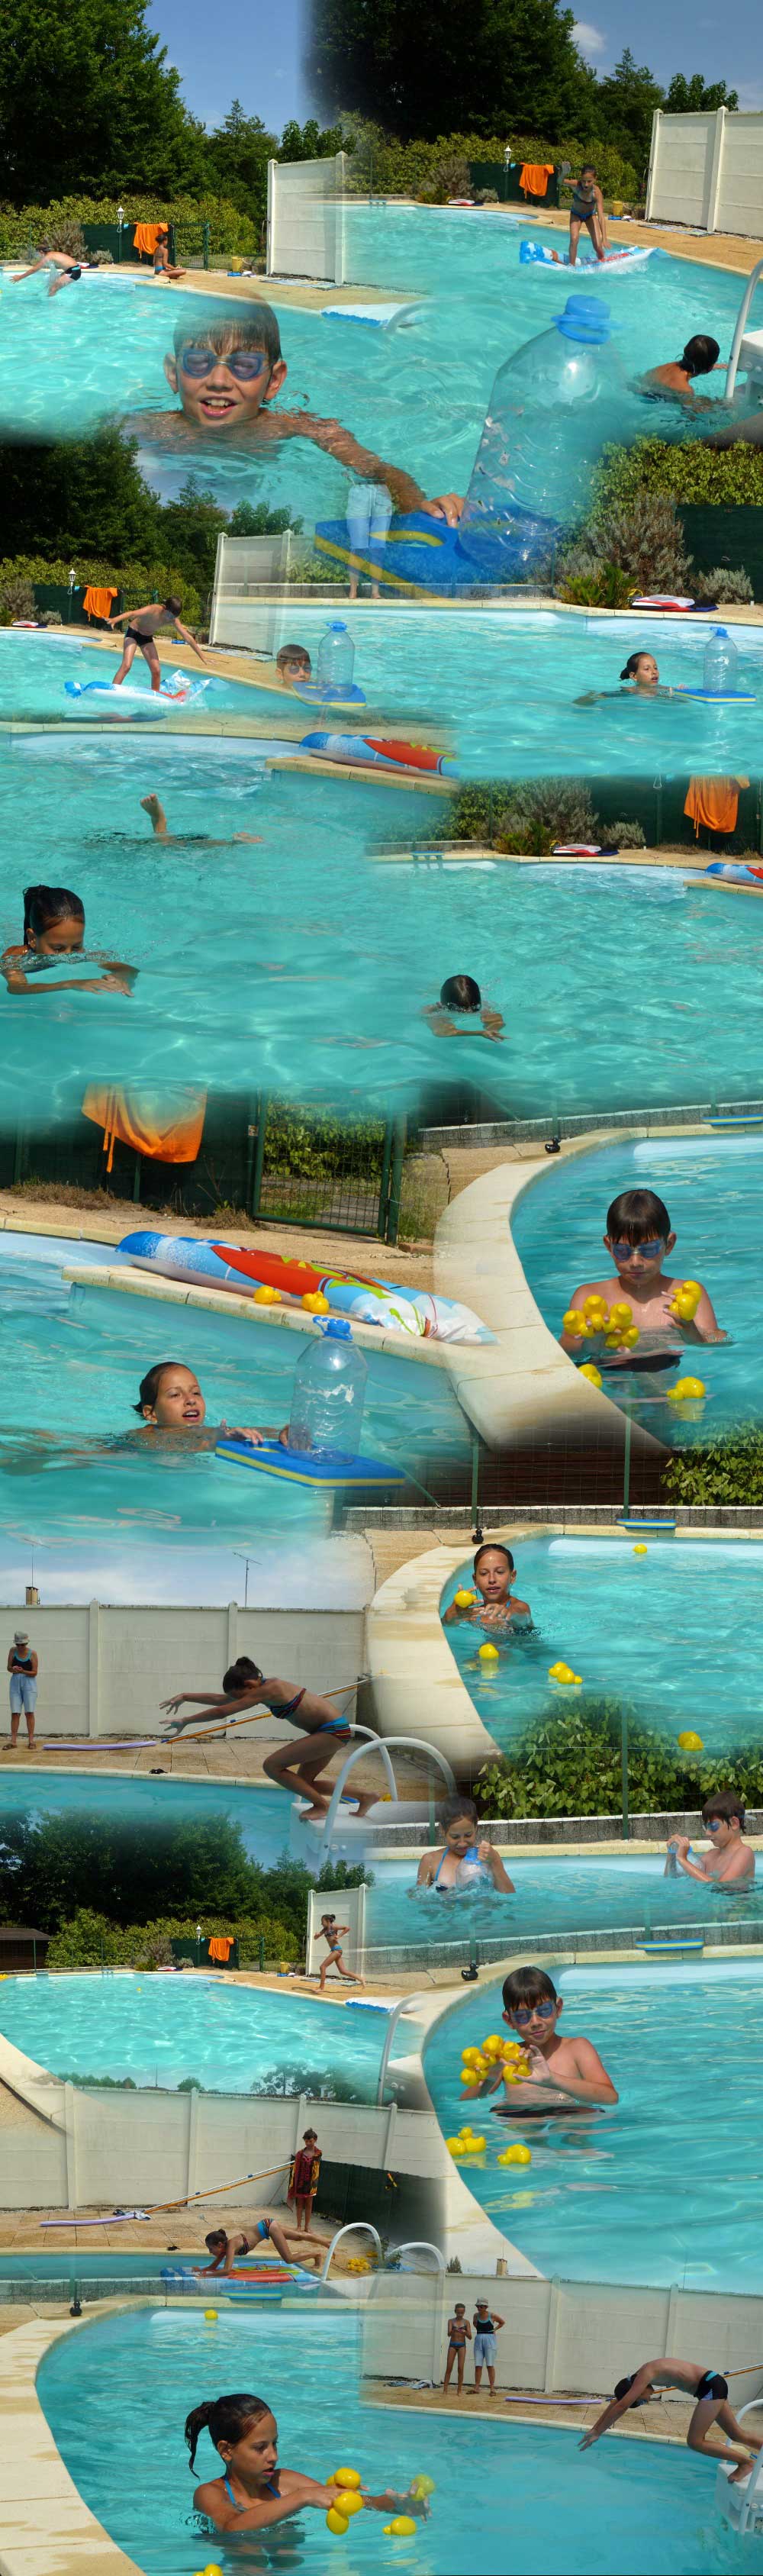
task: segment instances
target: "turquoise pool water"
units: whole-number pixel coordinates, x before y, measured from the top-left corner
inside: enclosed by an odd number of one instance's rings
[[[665,1265],[668,1276],[699,1278],[707,1289],[720,1326],[732,1337],[727,1345],[701,1346],[687,1340],[678,1350],[678,1365],[656,1375],[625,1369],[604,1373],[605,1392],[666,1446],[690,1446],[760,1419],[763,1408],[763,1329],[759,1300],[758,1219],[763,1183],[763,1138],[696,1137],[611,1144],[554,1166],[524,1192],[511,1217],[511,1232],[529,1284],[549,1329],[557,1336],[564,1312],[579,1282],[610,1275],[612,1267],[602,1243],[608,1205],[624,1189],[652,1187],[667,1205],[677,1242]],[[665,1388],[687,1371],[699,1375],[708,1397],[692,1421],[666,1399]]]
[[[497,2116],[481,2103],[479,2129],[486,2137],[485,2153],[459,2167],[480,2206],[545,2276],[758,2294],[763,2290],[763,2256],[751,2216],[759,2189],[763,2067],[752,2041],[763,1990],[763,1968],[747,1959],[733,1964],[569,1969],[549,1970],[564,1998],[563,2026],[593,2041],[619,2093],[614,2110],[521,2122]],[[456,2009],[436,2029],[425,2049],[425,2074],[443,2133],[456,2133],[465,2115],[478,2127],[473,2109],[461,2109],[460,2051],[501,2026],[501,1986],[496,1983]],[[498,2167],[497,2155],[521,2135],[532,2150],[531,2168]],[[716,2117],[715,2106],[723,2104],[731,2117]]]
[[[112,2245],[104,2244],[96,2252],[83,2247],[82,2234],[62,2227],[60,2234],[48,2231],[43,2252],[16,2254],[0,2249],[0,2282],[61,2281],[66,2287],[75,2277],[80,2283],[107,2279],[126,2283],[145,2280],[159,2283],[163,2269],[167,2269],[167,2251],[125,2252]],[[184,2262],[207,2261],[206,2250],[201,2246],[198,2252],[182,2256]],[[173,2232],[168,2216],[168,2235]]]
[[[637,1939],[658,1935],[662,1929],[702,1928],[723,1922],[759,1924],[763,1910],[763,1865],[758,1861],[762,1879],[750,1889],[723,1890],[682,1877],[665,1878],[665,1855],[613,1858],[526,1860],[511,1851],[502,1855],[516,1893],[512,1895],[497,1891],[457,1892],[445,1896],[415,1887],[417,1862],[374,1863],[374,1885],[367,1891],[365,1909],[366,1940],[369,1951],[392,1949],[396,1964],[426,1958],[443,1945],[450,1945],[454,1961],[468,1958],[472,1944],[492,1944],[494,1956],[500,1941],[565,1939],[584,1932],[632,1929]]]
[[[516,1594],[530,1603],[536,1634],[504,1643],[487,1630],[501,1658],[486,1680],[476,1658],[482,1632],[458,1621],[444,1632],[476,1708],[496,1742],[507,1749],[555,1698],[568,1711],[579,1696],[620,1697],[675,1746],[680,1731],[698,1732],[708,1755],[730,1754],[758,1740],[760,1724],[761,1584],[763,1548],[754,1544],[678,1538],[649,1541],[646,1555],[635,1554],[632,1539],[536,1538],[515,1543]],[[549,1683],[549,1667],[561,1660],[582,1678],[582,1695]],[[445,1587],[441,1607],[447,1607],[459,1585],[471,1585],[471,1559]]]
[[[98,1550],[115,1533],[144,1546],[149,1533],[158,1552],[183,1541],[231,1544],[299,1526],[307,1534],[328,1527],[332,1498],[254,1470],[234,1469],[210,1452],[186,1452],[173,1436],[141,1432],[134,1411],[143,1375],[160,1358],[180,1360],[198,1374],[209,1423],[279,1426],[288,1419],[294,1370],[306,1343],[302,1334],[192,1307],[167,1307],[110,1290],[67,1285],[62,1272],[74,1262],[86,1269],[111,1256],[106,1247],[7,1234],[0,1244],[0,1320],[6,1376],[0,1454],[0,1542],[23,1532],[47,1546],[62,1543],[92,1553],[96,1523]],[[426,1487],[443,1451],[465,1462],[469,1453],[466,1431],[446,1371],[370,1350],[362,1435],[365,1455],[402,1464]]]
[[[474,2567],[475,2481],[479,2487],[479,2554],[484,2576],[500,2576],[506,2565],[507,2525],[516,2566],[542,2565],[553,2576],[613,2576],[612,2525],[616,2524],[616,2576],[639,2576],[645,2564],[658,2576],[725,2576],[738,2566],[738,2545],[714,2516],[712,2465],[654,2444],[608,2443],[582,2458],[574,2436],[537,2426],[440,2421],[360,2403],[357,2321],[313,2308],[299,2315],[220,2316],[214,2328],[178,2311],[110,2318],[64,2338],[43,2358],[37,2383],[40,2401],[67,2466],[91,2510],[147,2576],[193,2576],[212,2534],[193,2518],[183,2423],[190,2408],[225,2388],[254,2386],[276,2410],[282,2464],[329,2476],[341,2458],[357,2464],[370,2492],[405,2488],[423,2466],[436,2482],[430,2518],[407,2544],[384,2538],[384,2515],[363,2514],[340,2562],[371,2576],[405,2560],[424,2576],[470,2576]],[[318,2510],[289,2525],[291,2563],[331,2576],[338,2550]],[[123,2428],[124,2452],[139,2463],[139,2476],[124,2477],[113,2440],[115,2411]],[[329,2372],[332,2397],[330,2421],[316,2422],[316,2382]],[[217,2457],[205,2435],[198,2451],[198,2479],[217,2474]],[[745,2565],[756,2576],[763,2570],[763,2542],[745,2541]],[[211,2541],[227,2563],[240,2554]]]
[[[112,648],[107,651],[59,632],[21,631],[3,629],[0,647],[0,719],[53,714],[68,722],[76,717],[96,719],[97,709],[92,700],[71,701],[64,685],[69,681],[85,689],[92,682],[109,685],[120,664],[123,629],[117,630]],[[231,714],[261,717],[264,705],[275,734],[284,693],[270,695],[264,701],[243,683],[230,680],[216,672],[206,674],[199,663],[182,675],[189,683],[206,678],[208,684],[193,706],[206,717]],[[159,638],[164,688],[171,686],[175,660],[170,629]],[[142,655],[135,658],[129,681],[130,690],[138,689],[149,699],[151,694],[149,673]],[[183,726],[183,702],[154,722]],[[122,701],[126,718],[129,700]]]
[[[0,1819],[0,1853],[7,1827],[18,1819],[29,1823],[86,1816],[109,1836],[159,1839],[188,1825],[224,1823],[239,1831],[247,1857],[266,1869],[274,1867],[285,1852],[316,1870],[317,1862],[303,1831],[296,1822],[294,1800],[282,1792],[214,1778],[194,1783],[175,1777],[104,1777],[98,1758],[94,1756],[87,1771],[47,1775],[39,1768],[30,1776],[15,1775],[4,1765]],[[210,1676],[210,1688],[223,1676]],[[166,1758],[158,1749],[157,1761]]]
[[[195,2077],[203,2090],[229,2094],[300,2095],[374,2102],[386,2023],[381,2013],[222,1982],[200,1972],[183,1976],[118,1971],[7,1976],[0,1992],[0,2034],[54,2075],[130,2079],[136,2087],[175,2091],[188,2077]],[[405,2022],[400,2047],[412,2047],[414,2024]],[[394,2043],[393,2066],[385,2098],[394,2098]]]

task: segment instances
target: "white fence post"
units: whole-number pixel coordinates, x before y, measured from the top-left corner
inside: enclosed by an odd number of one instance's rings
[[[89,1739],[97,1739],[100,1734],[100,1648],[101,1614],[100,1604],[95,1600],[89,1604],[88,1619],[87,1719]]]
[[[718,227],[718,206],[722,182],[726,131],[726,110],[722,105],[716,112],[710,169],[708,178],[707,201],[705,220],[707,232],[714,232]]]

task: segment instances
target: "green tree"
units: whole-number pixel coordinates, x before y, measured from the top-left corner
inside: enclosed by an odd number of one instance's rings
[[[437,0],[422,9],[421,0],[312,0],[306,69],[321,109],[334,117],[342,109],[375,119],[402,138],[435,139],[452,131],[454,100],[461,129],[481,136],[505,129],[560,138],[566,133],[589,130],[594,123],[597,86],[574,41],[574,12],[553,0]]]
[[[615,143],[635,163],[640,173],[646,169],[650,150],[653,112],[664,105],[664,93],[647,66],[638,67],[630,48],[626,48],[612,75],[596,84],[596,130],[611,143]]]
[[[328,129],[320,130],[317,120],[313,118],[307,121],[302,128],[296,120],[289,121],[284,128],[278,151],[278,160],[285,162],[294,162],[333,156],[344,148],[353,149],[351,140],[345,144],[342,126],[339,122]]]
[[[266,129],[258,115],[246,115],[240,100],[235,98],[221,127],[214,129],[207,137],[208,155],[224,193],[240,212],[257,215],[262,221],[266,210],[268,160],[278,157],[279,147],[277,136]]]
[[[737,112],[739,104],[738,92],[727,90],[725,80],[707,85],[700,74],[696,73],[688,78],[679,72],[671,81],[663,102],[667,113],[687,113],[714,112],[723,105],[731,112]]]
[[[215,501],[211,492],[205,492],[192,476],[183,485],[176,501],[166,503],[161,509],[161,543],[169,561],[178,564],[203,592],[213,584],[218,536],[229,527],[227,514]]]
[[[115,563],[158,560],[160,551],[161,509],[136,467],[137,441],[125,439],[116,427],[99,430],[93,438],[32,447],[28,444],[0,446],[0,557],[73,554],[85,548]]]
[[[204,129],[183,107],[178,73],[167,65],[166,50],[146,24],[147,0],[68,0],[65,9],[58,0],[5,0],[0,19],[0,157],[5,195],[17,206],[29,200],[45,204],[69,191],[127,197],[131,188],[154,187],[168,191],[178,186],[204,188],[209,170]]]

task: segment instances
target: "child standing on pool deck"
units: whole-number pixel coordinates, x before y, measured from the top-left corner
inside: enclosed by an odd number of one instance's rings
[[[194,2491],[193,2508],[219,2531],[252,2532],[274,2528],[310,2506],[327,2512],[338,2503],[337,2488],[319,2483],[304,2472],[283,2468],[278,2464],[278,2432],[275,2418],[266,2401],[256,2395],[236,2393],[201,2403],[188,2416],[184,2430],[193,2474],[198,2440],[206,2428],[223,2464],[224,2476],[202,2482]],[[398,2512],[425,2519],[429,2505],[413,2491],[403,2495],[391,2490],[375,2496],[360,2488],[364,2509]]]
[[[476,1880],[479,1871],[482,1886],[492,1886],[493,1890],[513,1894],[515,1890],[499,1853],[488,1840],[477,1840],[478,1820],[476,1804],[467,1797],[454,1793],[440,1808],[439,1821],[446,1838],[443,1847],[425,1852],[420,1862],[416,1882],[417,1887],[433,1888],[439,1894],[459,1889],[459,1871],[469,1864]]]
[[[520,2039],[529,2063],[528,2077],[517,2082],[502,2065],[479,2085],[480,2097],[505,2086],[506,2098],[498,2107],[498,2117],[545,2117],[548,2113],[579,2112],[616,2106],[619,2096],[594,2046],[582,2035],[560,2038],[558,2026],[564,2004],[549,1977],[537,1967],[522,1967],[510,1973],[503,1983],[503,2018]]]
[[[741,2483],[750,2472],[754,2456],[763,2446],[763,2440],[744,2431],[728,2403],[729,2393],[727,2377],[699,2364],[662,2357],[643,2365],[617,2383],[612,2400],[584,2434],[578,2446],[582,2452],[593,2446],[607,2430],[631,2409],[650,2403],[657,2389],[675,2389],[692,2397],[695,2403],[686,2435],[686,2447],[717,2461],[731,2455],[738,2463],[728,2483]],[[722,2452],[706,2438],[715,2423],[729,2437]]]
[[[483,2367],[487,2367],[490,2397],[495,2394],[495,2366],[497,2358],[497,2335],[506,2321],[490,2307],[487,2298],[477,2299],[473,2322],[475,2334],[474,2347],[475,2377],[475,2389],[480,2390]]]
[[[448,2319],[448,2346],[442,2392],[447,2393],[455,2363],[457,2375],[457,2396],[463,2394],[465,2361],[468,2343],[472,2338],[472,2330],[466,2319],[465,2303],[461,2302],[455,2304],[453,2315]]]
[[[131,416],[122,424],[128,434],[179,453],[221,445],[259,455],[286,439],[306,439],[323,449],[354,474],[386,485],[397,512],[419,511],[455,526],[463,509],[462,497],[449,493],[428,501],[413,477],[362,446],[336,419],[318,417],[307,411],[272,413],[268,407],[281,391],[288,370],[282,357],[277,316],[267,304],[260,302],[237,307],[210,305],[207,318],[195,325],[191,313],[176,325],[172,350],[165,356],[164,373],[171,392],[179,398],[180,414],[156,409]]]
[[[637,1188],[621,1192],[612,1202],[607,1212],[604,1244],[615,1266],[615,1275],[579,1283],[570,1299],[568,1311],[582,1314],[587,1299],[598,1298],[607,1310],[607,1329],[610,1308],[624,1301],[630,1306],[638,1332],[668,1336],[677,1349],[684,1342],[699,1344],[722,1342],[728,1338],[719,1327],[708,1293],[699,1282],[685,1283],[700,1290],[693,1316],[684,1318],[672,1311],[672,1302],[684,1284],[678,1277],[664,1274],[663,1264],[677,1242],[665,1204],[651,1189]],[[583,1341],[599,1339],[598,1333],[581,1335],[563,1330],[560,1336],[561,1348],[576,1357]],[[632,1365],[633,1354],[628,1350],[611,1354],[613,1365]]]
[[[705,1829],[712,1839],[712,1851],[696,1859],[690,1858],[691,1844],[688,1836],[673,1836],[667,1850],[675,1855],[679,1870],[693,1879],[705,1883],[736,1886],[751,1883],[755,1874],[755,1852],[742,1838],[745,1819],[745,1803],[733,1790],[710,1794],[703,1805],[702,1818]]]
[[[349,1925],[338,1925],[333,1914],[322,1914],[318,1937],[324,1939],[327,1945],[327,1955],[321,1963],[319,1975],[319,1991],[324,1992],[329,1968],[333,1965],[341,1981],[365,1984],[365,1978],[344,1970],[341,1938],[349,1932]]]

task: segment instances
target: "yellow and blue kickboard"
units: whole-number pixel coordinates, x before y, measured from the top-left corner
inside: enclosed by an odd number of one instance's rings
[[[279,1442],[255,1444],[227,1435],[216,1444],[215,1457],[246,1468],[318,1490],[345,1490],[359,1487],[400,1485],[406,1482],[404,1470],[384,1462],[362,1456],[349,1460],[331,1454],[303,1453],[287,1449]]]
[[[492,561],[473,561],[461,547],[458,529],[421,511],[394,517],[387,528],[374,531],[364,549],[353,546],[347,519],[320,523],[315,528],[315,551],[390,590],[417,590],[435,595],[443,591],[472,590],[489,579],[505,582],[530,566],[559,536],[555,524],[519,509],[507,510],[494,524]]]

